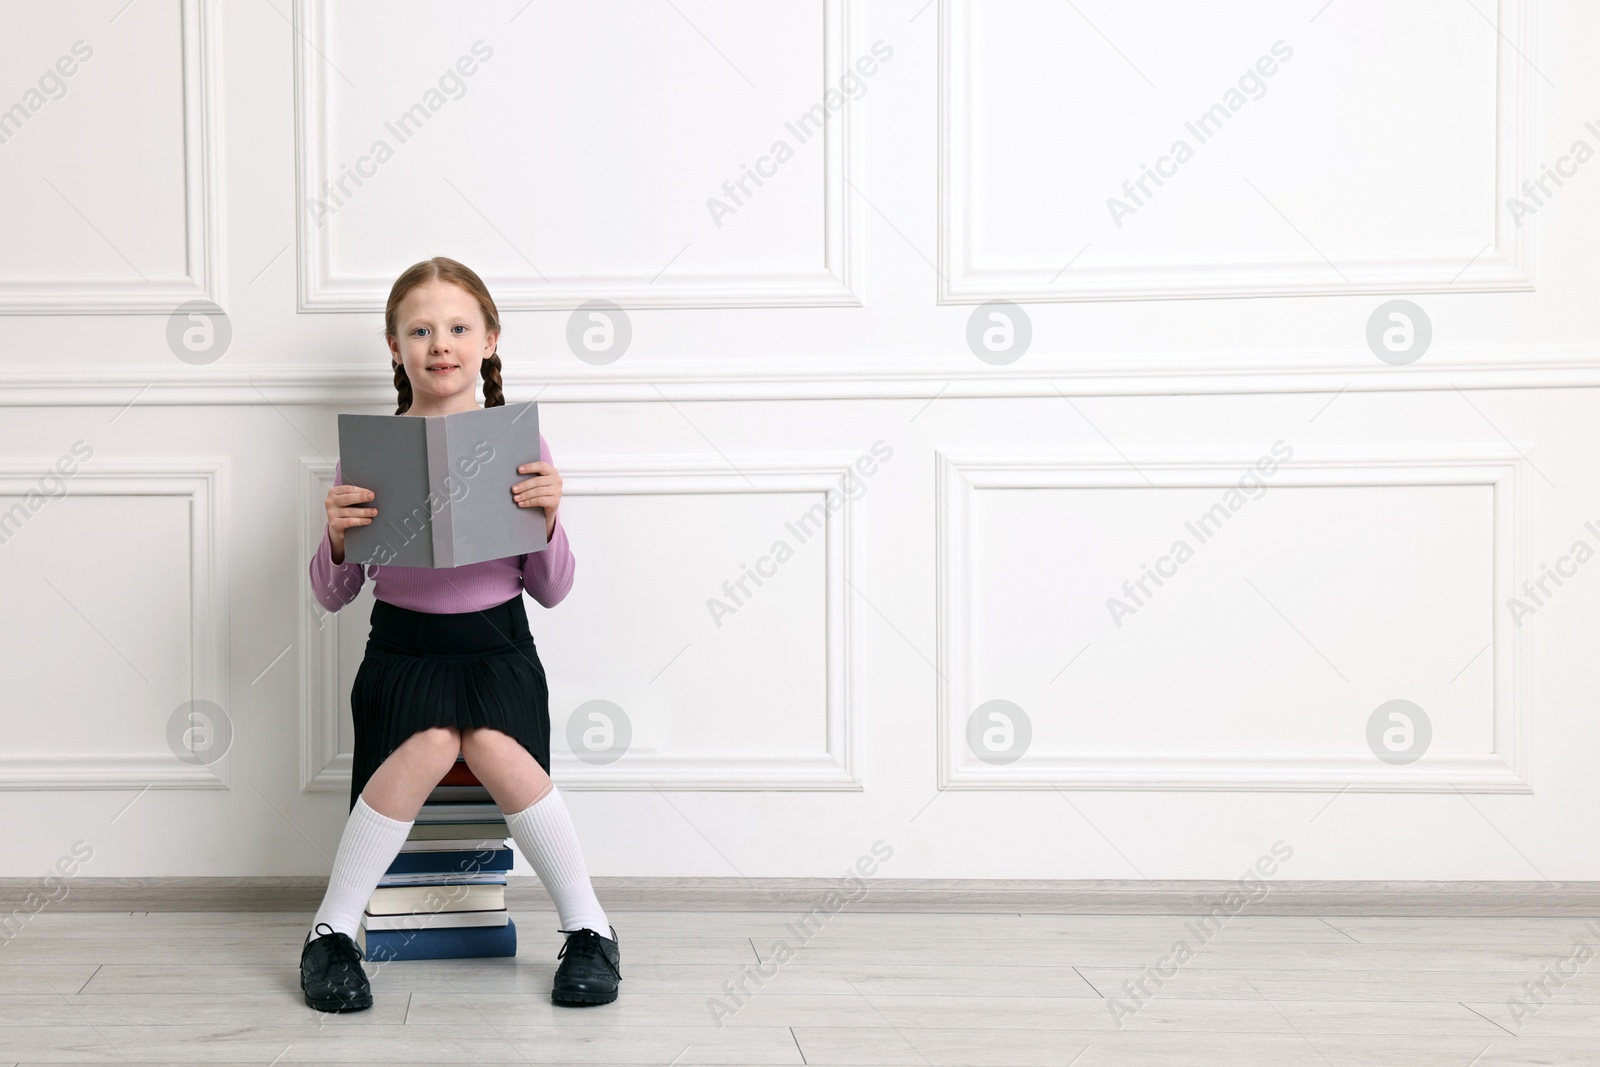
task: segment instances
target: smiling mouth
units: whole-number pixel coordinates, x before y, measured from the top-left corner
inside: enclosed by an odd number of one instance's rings
[[[455,365],[451,364],[435,364],[427,367],[429,374],[447,374],[458,368]]]

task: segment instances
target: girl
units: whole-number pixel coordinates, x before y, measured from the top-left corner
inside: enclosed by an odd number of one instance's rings
[[[563,600],[571,586],[575,563],[558,512],[562,482],[541,434],[539,460],[516,468],[531,477],[508,487],[519,507],[543,507],[549,547],[540,552],[445,569],[376,566],[370,637],[351,692],[355,744],[349,814],[326,891],[302,950],[301,984],[307,1006],[324,1011],[356,1011],[372,1006],[370,987],[354,937],[367,901],[407,837],[422,803],[461,754],[503,812],[512,836],[555,903],[565,938],[551,999],[568,1003],[614,1002],[620,977],[618,939],[594,893],[572,821],[549,775],[550,724],[545,673],[531,637],[522,598],[523,588],[547,608]],[[411,266],[395,280],[384,317],[401,415],[430,416],[477,409],[476,384],[481,372],[485,407],[503,405],[497,308],[477,274],[457,261],[438,256]],[[373,492],[343,483],[338,464],[325,503],[328,523],[309,572],[314,595],[334,612],[354,598],[365,579],[362,566],[344,560],[345,532],[376,517]]]

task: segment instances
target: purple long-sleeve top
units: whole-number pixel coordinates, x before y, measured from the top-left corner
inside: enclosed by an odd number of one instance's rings
[[[451,568],[422,568],[372,564],[367,567],[374,579],[374,597],[398,606],[428,613],[459,613],[486,609],[515,597],[524,589],[544,607],[553,607],[565,597],[572,586],[575,564],[558,508],[548,545],[543,551],[507,557]],[[325,525],[320,545],[310,562],[309,575],[314,596],[329,612],[336,612],[355,598],[367,577],[362,565],[348,561],[336,565],[332,560],[330,535]],[[547,444],[540,434],[540,460],[554,464]],[[334,485],[344,484],[341,465],[335,462]]]

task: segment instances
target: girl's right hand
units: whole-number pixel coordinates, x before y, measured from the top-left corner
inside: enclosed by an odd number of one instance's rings
[[[377,513],[377,508],[357,506],[374,498],[372,491],[358,486],[348,485],[336,485],[330,488],[325,500],[325,508],[328,518],[327,526],[333,563],[343,563],[345,531],[352,526],[369,524]]]

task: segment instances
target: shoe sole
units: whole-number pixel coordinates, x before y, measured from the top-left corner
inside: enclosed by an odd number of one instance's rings
[[[354,1000],[343,998],[332,998],[321,1001],[317,1001],[307,994],[302,995],[307,1006],[317,1011],[343,1013],[370,1009],[372,1005],[372,999],[370,995]]]
[[[552,992],[552,1002],[559,1003],[590,1004],[603,1004],[615,1001],[619,992],[614,990],[608,993],[593,993],[571,992],[560,994]]]

